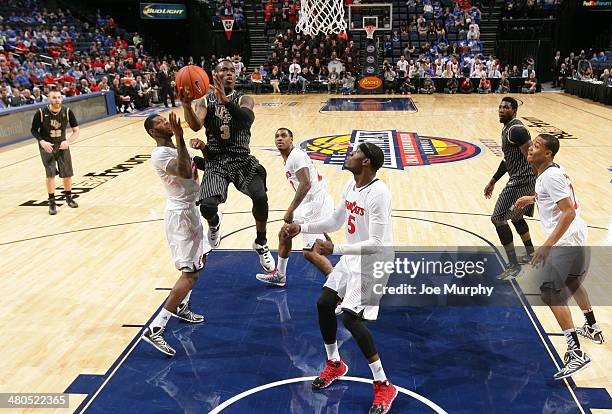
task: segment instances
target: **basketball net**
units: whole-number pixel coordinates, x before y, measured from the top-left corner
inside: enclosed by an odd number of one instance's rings
[[[320,33],[326,34],[335,34],[345,32],[347,27],[344,17],[344,11],[343,0],[302,0],[299,19],[296,28],[296,32],[314,36]]]
[[[368,25],[369,26],[365,26],[365,28],[367,39],[373,39],[374,33],[376,29],[376,26]]]

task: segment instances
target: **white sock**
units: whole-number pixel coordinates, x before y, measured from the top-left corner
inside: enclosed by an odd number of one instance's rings
[[[373,375],[374,381],[385,381],[387,378],[383,369],[382,363],[381,363],[380,359],[370,364],[369,365]]]
[[[278,271],[284,275],[286,275],[286,270],[289,258],[284,258],[279,256],[278,259]]]
[[[173,314],[164,308],[161,309],[161,310],[149,326],[152,330],[156,327],[160,327],[161,328],[165,327],[168,321]]]
[[[193,290],[190,290],[182,301],[180,306],[181,306],[186,303],[189,302],[192,291]]]
[[[339,354],[337,342],[332,343],[334,344],[324,344],[326,349],[327,357],[328,360],[340,361],[340,356]]]

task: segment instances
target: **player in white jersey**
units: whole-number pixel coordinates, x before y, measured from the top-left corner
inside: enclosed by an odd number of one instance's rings
[[[294,223],[315,222],[330,216],[334,211],[333,201],[326,189],[326,183],[317,171],[308,154],[299,148],[293,146],[293,132],[286,128],[281,128],[276,131],[275,138],[275,143],[284,161],[284,167],[285,175],[296,192],[284,216],[285,223]],[[265,283],[280,286],[285,286],[288,260],[292,247],[292,239],[286,236],[285,232],[281,230],[279,236],[278,267],[266,274],[256,274],[257,279]],[[330,274],[333,268],[330,261],[324,256],[312,250],[316,239],[325,239],[325,234],[304,234],[303,239],[303,253],[305,258],[314,265],[326,276]]]
[[[169,121],[158,115],[152,115],[146,119],[144,125],[147,132],[157,143],[157,147],[152,151],[151,160],[156,172],[160,177],[165,188],[167,199],[164,217],[166,235],[175,266],[182,273],[172,289],[162,309],[143,333],[142,338],[166,355],[173,356],[176,352],[164,339],[163,334],[169,318],[174,316],[191,323],[200,323],[205,320],[203,316],[196,314],[190,310],[189,302],[192,290],[206,262],[207,255],[211,249],[204,236],[200,215],[195,203],[199,190],[197,164],[202,164],[203,158],[193,156],[187,148],[183,138],[183,131],[179,120],[174,113],[169,113]],[[173,134],[176,138],[176,147],[172,141]]]
[[[587,232],[587,225],[580,216],[580,210],[570,179],[563,168],[554,163],[554,157],[559,149],[559,142],[556,137],[548,134],[541,134],[533,142],[528,151],[527,159],[536,172],[535,195],[520,197],[514,206],[521,208],[534,203],[537,205],[544,232],[547,238],[541,247],[535,251],[531,264],[542,267],[537,272],[542,281],[540,289],[543,301],[549,305],[567,340],[568,350],[564,358],[565,366],[554,375],[554,379],[563,379],[587,367],[591,362],[589,356],[581,350],[578,335],[582,335],[600,344],[604,342],[603,333],[596,323],[586,290],[582,284],[588,270],[589,252],[586,246]],[[586,322],[583,327],[575,329],[567,302],[571,295],[584,313]]]
[[[384,164],[384,152],[373,143],[361,143],[349,156],[343,166],[355,176],[346,184],[339,203],[332,215],[320,221],[302,224],[285,224],[284,229],[290,237],[300,232],[318,234],[335,231],[343,227],[348,244],[334,244],[330,241],[316,240],[314,250],[323,255],[337,254],[342,256],[328,277],[317,303],[319,323],[327,355],[326,369],[311,383],[314,389],[326,388],[335,380],[347,373],[348,367],[340,358],[336,337],[337,324],[335,310],[338,300],[342,299],[343,321],[368,361],[374,378],[374,399],[369,414],[382,414],[388,412],[398,390],[387,380],[371,333],[364,324],[364,320],[375,320],[378,315],[380,296],[375,294],[374,285],[386,284],[386,279],[375,279],[367,264],[371,261],[393,262],[393,234],[391,218],[391,194],[386,185],[376,177],[376,172]]]

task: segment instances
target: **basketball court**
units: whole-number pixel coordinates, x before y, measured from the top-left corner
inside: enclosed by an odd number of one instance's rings
[[[143,328],[161,306],[176,277],[163,231],[164,192],[147,157],[155,144],[142,128],[145,117],[155,111],[167,115],[161,107],[142,113],[134,113],[82,126],[81,138],[72,146],[75,173],[73,189],[81,206],[74,211],[61,204],[57,217],[47,215],[43,170],[34,141],[2,148],[0,155],[3,195],[1,202],[0,251],[5,276],[0,283],[5,303],[2,310],[4,351],[0,387],[4,392],[69,392],[70,408],[54,412],[357,413],[370,406],[369,371],[348,331],[340,329],[341,352],[350,367],[348,377],[320,394],[309,388],[326,357],[318,333],[315,302],[324,279],[296,250],[290,258],[286,288],[269,289],[254,278],[261,268],[250,246],[255,235],[249,199],[232,188],[224,212],[222,249],[213,252],[193,294],[191,307],[207,316],[208,323],[191,325],[170,321],[167,339],[178,350],[175,358],[166,358],[139,339]],[[386,151],[385,165],[379,174],[392,191],[395,239],[405,252],[444,248],[460,252],[458,259],[475,251],[486,251],[488,274],[497,275],[504,260],[496,246],[497,236],[489,218],[495,199],[485,200],[483,189],[500,162],[498,107],[500,95],[329,98],[325,95],[285,96],[257,95],[251,149],[267,170],[270,206],[269,243],[274,250],[285,209],[293,194],[272,139],[277,128],[286,127],[294,131],[294,143],[309,152],[335,201],[350,174],[340,169],[352,141],[374,140]],[[522,280],[495,285],[505,302],[494,306],[461,306],[382,307],[378,322],[372,325],[388,375],[401,390],[392,412],[504,413],[531,412],[553,413],[612,412],[610,363],[612,344],[581,343],[593,360],[591,367],[567,381],[553,382],[566,344],[548,308],[541,305],[537,288]],[[611,166],[609,132],[612,128],[611,109],[561,94],[517,95],[521,102],[518,114],[534,136],[546,130],[563,138],[557,161],[569,172],[589,230],[589,244],[595,246],[610,245]],[[587,284],[598,320],[607,334],[611,332],[609,265],[592,268]],[[534,245],[544,240],[539,221],[529,220]],[[576,324],[583,323],[579,308],[571,308]],[[202,135],[186,129],[186,138]],[[344,238],[340,232],[330,235],[334,241]]]

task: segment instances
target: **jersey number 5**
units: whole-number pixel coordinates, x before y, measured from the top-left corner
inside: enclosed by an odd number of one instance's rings
[[[353,234],[355,232],[356,228],[354,223],[355,219],[355,216],[351,215],[349,215],[348,218],[347,227],[348,225],[348,232],[349,234]]]
[[[230,130],[229,125],[225,124],[224,124],[220,127],[221,133],[221,138],[225,140],[226,140],[230,139],[231,135],[230,134]]]

